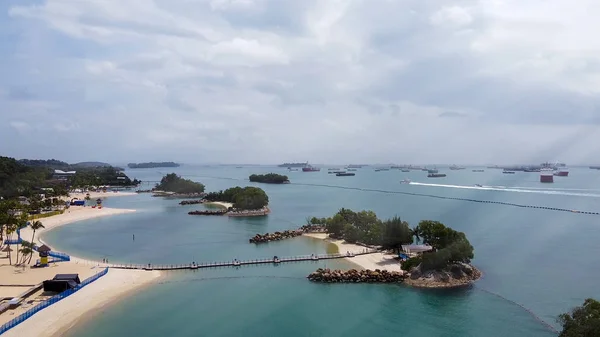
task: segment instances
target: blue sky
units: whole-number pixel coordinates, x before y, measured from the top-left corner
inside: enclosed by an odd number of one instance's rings
[[[338,162],[456,163],[515,163],[560,160],[575,163],[598,163],[600,136],[600,41],[592,34],[600,28],[596,18],[600,10],[598,1],[532,0],[525,2],[513,0],[368,0],[104,0],[86,1],[64,0],[26,1],[5,0],[0,3],[0,154],[22,158],[56,158],[69,161],[98,160],[113,162],[168,160],[187,162],[276,163],[285,161]]]

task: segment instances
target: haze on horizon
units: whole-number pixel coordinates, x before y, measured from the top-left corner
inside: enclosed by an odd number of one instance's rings
[[[598,1],[534,0],[457,0],[368,0],[131,0],[125,1],[7,0],[0,2],[0,155],[23,158],[110,162],[173,161],[187,163],[277,163],[295,161],[318,163],[538,163],[549,160],[578,164],[599,164],[600,82],[600,41],[592,34],[600,29]]]

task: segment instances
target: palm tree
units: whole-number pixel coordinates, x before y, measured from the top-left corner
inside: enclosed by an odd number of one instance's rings
[[[420,241],[420,236],[422,233],[420,227],[417,225],[412,231],[412,235],[416,238],[416,242],[419,243]]]
[[[35,220],[37,221],[30,222],[29,225],[34,233],[32,233],[31,246],[32,249],[35,245],[35,241],[34,241],[36,230],[39,230],[45,228],[41,221]],[[32,253],[29,258],[28,264],[31,260],[32,256]]]
[[[34,244],[28,241],[23,240],[21,243],[21,247],[19,251],[22,253],[22,260],[17,263],[22,264],[24,264],[27,259],[28,256],[29,258],[27,262],[28,263],[29,263],[33,254],[34,250],[33,251]]]

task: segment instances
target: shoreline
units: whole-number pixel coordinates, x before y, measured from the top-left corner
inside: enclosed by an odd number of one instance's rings
[[[405,273],[400,267],[400,264],[394,259],[396,254],[387,254],[379,252],[371,254],[344,258],[344,260],[352,263],[360,268],[373,270],[377,269]],[[347,243],[342,240],[336,240],[328,238],[328,234],[324,233],[304,233],[302,236],[325,241],[334,244],[338,249],[339,253],[344,254],[345,252],[356,253],[364,251],[366,248],[359,245]]]
[[[411,287],[423,289],[449,289],[467,287],[471,285],[482,277],[483,273],[477,268],[471,264],[467,264],[472,270],[473,276],[466,275],[460,279],[449,278],[449,282],[445,282],[436,280],[432,277],[421,277],[414,279],[409,277],[404,280],[404,284]],[[376,269],[400,272],[404,275],[408,273],[400,268],[400,263],[395,260],[396,254],[374,253],[372,254],[343,258],[347,261],[363,269],[375,270]],[[359,245],[346,243],[346,241],[330,239],[326,233],[304,233],[303,236],[321,240],[334,244],[338,248],[338,252],[342,254],[346,252],[354,253],[362,251],[366,248]]]
[[[127,296],[152,284],[162,273],[158,271],[128,270],[109,269],[107,274],[68,297],[42,310],[20,324],[6,332],[3,336],[11,337],[26,336],[55,337],[62,336],[74,326],[91,316],[98,310],[122,300]],[[136,211],[131,209],[78,207],[70,207],[65,213],[42,219],[41,220],[45,228],[36,231],[35,243],[44,244],[43,234],[62,226],[99,217],[132,213]],[[84,272],[89,273],[93,270],[95,275],[103,267],[111,265],[77,257],[71,255],[71,261],[54,263],[49,267],[36,270],[43,275],[35,274],[33,269],[28,269],[30,278],[43,276],[50,277],[60,269],[60,273],[69,272]],[[25,240],[30,240],[33,231],[29,228],[21,230],[21,237]],[[105,197],[116,195],[123,196],[138,194],[134,193],[107,193],[100,194]],[[9,277],[15,267],[11,266],[1,266]],[[36,258],[32,258],[33,263]]]

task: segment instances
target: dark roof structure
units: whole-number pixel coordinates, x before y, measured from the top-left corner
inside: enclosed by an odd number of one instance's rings
[[[78,274],[56,274],[53,280],[60,280],[73,281],[77,284],[80,284],[81,282],[78,276]]]
[[[43,287],[44,291],[60,293],[69,289],[73,289],[77,287],[77,283],[73,281],[63,280],[46,280],[44,281],[43,282]]]
[[[40,252],[44,252],[46,253],[51,251],[51,248],[44,244],[44,245],[41,246],[37,248],[37,251]]]

